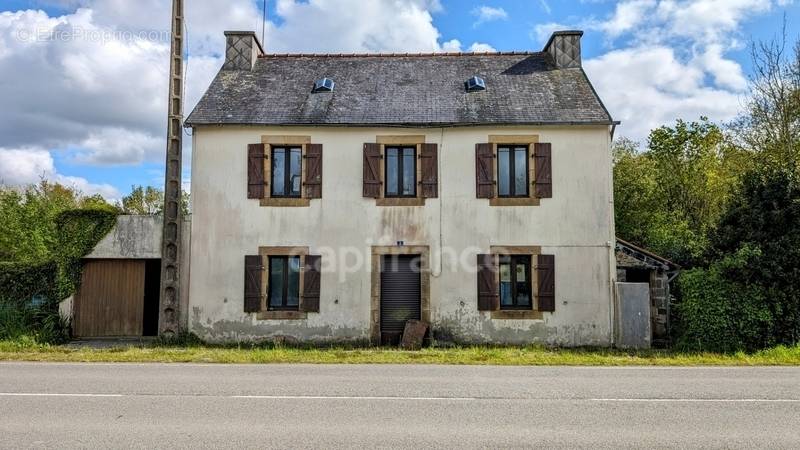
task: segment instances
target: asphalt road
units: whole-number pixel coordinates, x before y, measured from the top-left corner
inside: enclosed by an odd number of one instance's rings
[[[392,366],[72,364],[0,363],[0,448],[98,448],[468,448],[800,448],[800,368],[623,368]]]

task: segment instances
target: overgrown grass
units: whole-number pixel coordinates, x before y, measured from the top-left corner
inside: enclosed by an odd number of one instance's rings
[[[643,365],[648,366],[682,366],[705,365],[736,366],[775,365],[800,365],[800,347],[778,347],[750,354],[683,353],[665,350],[627,351],[608,349],[548,349],[540,347],[497,347],[481,346],[446,348],[428,348],[418,351],[405,351],[388,348],[298,348],[278,346],[249,346],[231,347],[202,345],[174,346],[159,344],[148,346],[132,346],[98,349],[40,344],[28,337],[11,341],[0,341],[0,360],[11,361],[90,362],[230,363],[253,364],[277,363],[344,364],[440,364],[463,365],[532,365],[613,366]]]

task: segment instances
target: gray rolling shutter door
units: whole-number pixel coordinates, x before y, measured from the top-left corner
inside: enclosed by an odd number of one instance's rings
[[[399,338],[404,329],[407,320],[420,320],[420,275],[418,265],[418,256],[404,256],[384,256],[382,261],[381,278],[381,333],[386,341],[393,341]]]

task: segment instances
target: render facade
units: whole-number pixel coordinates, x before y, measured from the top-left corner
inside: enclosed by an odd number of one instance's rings
[[[580,32],[557,33],[543,52],[487,55],[266,55],[252,33],[230,32],[225,65],[187,122],[193,130],[191,251],[187,329],[212,342],[259,341],[265,340],[391,342],[403,320],[420,319],[430,324],[430,337],[439,340],[479,343],[611,346],[613,342],[615,266],[611,145],[613,122],[580,67]],[[478,76],[485,86],[473,89],[472,76]],[[331,91],[322,80],[334,81]]]

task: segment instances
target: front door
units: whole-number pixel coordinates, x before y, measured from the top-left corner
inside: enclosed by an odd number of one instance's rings
[[[384,255],[381,261],[381,294],[380,321],[381,343],[385,345],[398,345],[407,320],[420,320],[421,308],[420,267],[420,255]]]

